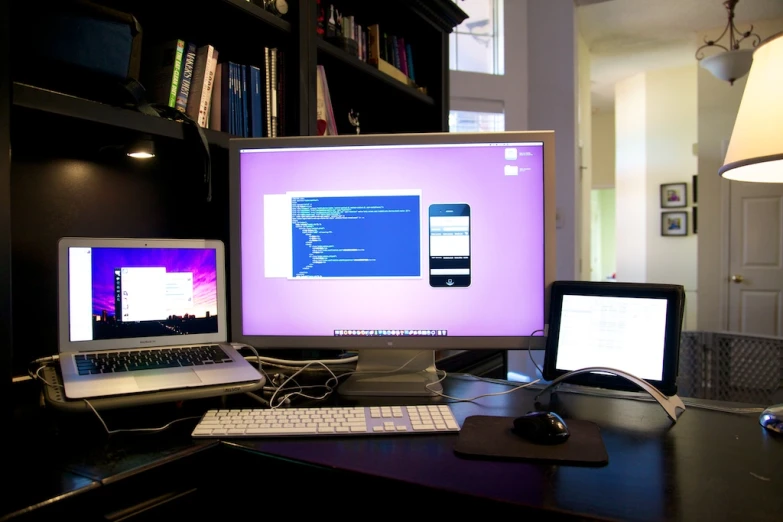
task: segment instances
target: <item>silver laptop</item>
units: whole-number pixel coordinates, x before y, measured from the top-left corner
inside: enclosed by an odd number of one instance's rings
[[[60,367],[67,399],[87,399],[179,389],[189,391],[186,397],[194,397],[194,388],[261,382],[261,374],[227,342],[227,321],[224,246],[221,241],[205,240],[64,238],[59,241],[58,275]]]

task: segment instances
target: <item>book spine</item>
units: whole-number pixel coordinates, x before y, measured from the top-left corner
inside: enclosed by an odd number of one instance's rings
[[[187,52],[184,57],[182,73],[182,80],[180,83],[179,90],[176,101],[176,109],[182,112],[186,112],[194,66],[196,58],[196,45],[193,43],[189,43]]]
[[[408,71],[406,49],[404,40],[401,36],[398,40],[398,50],[400,57],[400,70],[408,77]]]
[[[182,68],[185,43],[183,40],[178,40],[174,60],[174,64],[170,87],[168,106],[172,108],[175,108],[180,85],[180,81],[182,73]]]
[[[248,108],[249,101],[248,90],[248,74],[246,65],[241,65],[241,94],[240,94],[242,101],[242,137],[250,137],[249,117]]]
[[[377,65],[380,58],[381,60],[380,33],[378,23],[367,27],[368,41],[368,48],[369,52],[367,62],[373,65]]]
[[[202,127],[207,128],[208,124],[216,69],[218,56],[218,51],[210,45],[206,57],[206,66],[202,89],[197,122]]]
[[[278,133],[278,103],[277,60],[278,56],[277,49],[271,49],[270,53],[272,81],[271,83],[272,87],[272,97],[271,101],[272,113],[272,137],[277,137]]]
[[[272,97],[271,73],[270,56],[270,49],[265,47],[264,52],[265,82],[265,106],[266,124],[265,137],[272,137],[271,129],[272,125],[272,111],[271,107]]]
[[[250,70],[250,75],[252,88],[251,99],[251,137],[261,137],[263,125],[262,126],[261,77],[260,68],[251,65]]]
[[[410,44],[406,45],[407,62],[408,68],[409,76],[415,83],[415,73],[413,60],[412,53],[412,48]]]
[[[223,107],[222,103],[223,99],[222,95],[223,83],[222,79],[223,73],[223,63],[216,63],[211,99],[210,110],[208,121],[208,128],[218,131],[222,129],[223,120],[221,114]]]

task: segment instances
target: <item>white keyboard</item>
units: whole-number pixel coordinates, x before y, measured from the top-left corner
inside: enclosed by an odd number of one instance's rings
[[[460,428],[447,404],[416,406],[346,407],[258,409],[233,409],[211,410],[206,413],[192,432],[192,437],[207,438],[213,437],[228,438],[284,437],[289,436],[307,437],[311,436],[392,435],[459,432]]]

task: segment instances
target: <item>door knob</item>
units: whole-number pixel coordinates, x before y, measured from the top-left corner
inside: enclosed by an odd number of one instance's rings
[[[742,275],[736,274],[731,276],[731,281],[738,284],[743,282],[744,279]]]

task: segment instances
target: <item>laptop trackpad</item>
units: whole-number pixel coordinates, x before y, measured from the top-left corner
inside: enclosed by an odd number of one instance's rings
[[[170,369],[150,370],[145,371],[141,374],[133,376],[140,390],[159,389],[185,387],[200,384],[202,381],[192,368],[187,368],[176,371]]]

